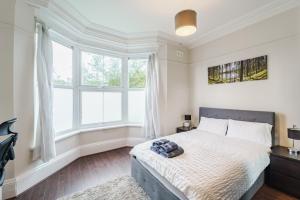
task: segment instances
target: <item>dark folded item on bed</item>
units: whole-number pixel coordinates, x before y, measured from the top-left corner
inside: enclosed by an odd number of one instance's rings
[[[159,154],[167,158],[170,158],[175,157],[184,153],[184,150],[180,147],[174,142],[169,141],[165,139],[163,139],[153,142],[151,147],[150,148],[150,149],[158,154]]]
[[[184,153],[184,150],[180,147],[177,148],[177,149],[167,153],[168,152],[161,152],[160,154],[165,157],[168,158],[170,158],[178,156]]]
[[[161,148],[159,149],[163,152],[164,152],[168,153],[178,149],[178,145],[176,143],[172,142],[170,142],[160,145]]]
[[[155,152],[159,154],[160,154],[160,147],[158,146],[151,146],[150,149]]]
[[[152,146],[159,146],[165,144],[169,142],[169,140],[165,139],[159,139],[161,140],[154,141],[152,144]]]

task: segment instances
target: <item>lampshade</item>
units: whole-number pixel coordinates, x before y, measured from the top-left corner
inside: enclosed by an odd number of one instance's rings
[[[193,10],[184,10],[176,14],[175,19],[175,31],[176,35],[181,36],[187,36],[191,35],[196,32],[197,28],[197,13]]]
[[[300,140],[300,129],[293,128],[289,128],[291,129],[288,129],[288,138],[296,140]]]
[[[184,115],[185,120],[191,120],[191,115]]]

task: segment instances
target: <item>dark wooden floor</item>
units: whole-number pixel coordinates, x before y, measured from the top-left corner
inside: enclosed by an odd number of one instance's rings
[[[83,157],[76,160],[69,165],[49,177],[40,183],[13,199],[24,200],[52,200],[84,189],[99,184],[103,183],[116,177],[130,174],[130,159],[129,154],[130,148],[123,148],[115,150]],[[294,200],[296,199],[267,186],[265,186],[255,195],[254,200]]]

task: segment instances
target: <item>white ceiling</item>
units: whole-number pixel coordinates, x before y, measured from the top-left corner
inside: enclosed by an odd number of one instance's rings
[[[78,12],[85,20],[104,27],[128,34],[133,34],[149,32],[162,32],[170,35],[176,38],[180,41],[191,41],[215,30],[219,27],[229,24],[249,15],[253,17],[253,13],[258,10],[267,9],[275,1],[279,4],[294,0],[66,0],[68,4],[62,4],[70,6]],[[174,15],[184,9],[194,9],[198,14],[198,30],[194,35],[184,38],[178,38],[174,32]],[[63,1],[61,0],[56,0],[56,2]]]

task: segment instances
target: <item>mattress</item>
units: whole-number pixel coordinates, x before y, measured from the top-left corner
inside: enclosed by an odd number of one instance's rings
[[[186,132],[163,137],[175,142],[184,148],[185,152],[183,155],[174,158],[168,159],[154,153],[149,148],[153,141],[151,141],[138,145],[132,149],[131,154],[135,156],[138,160],[172,192],[182,199],[238,199],[250,188],[261,173],[269,163],[269,149],[265,146],[242,140],[233,138],[228,138],[224,136],[220,136],[210,133],[197,130]]]

